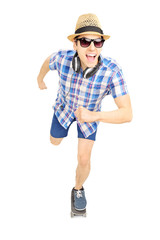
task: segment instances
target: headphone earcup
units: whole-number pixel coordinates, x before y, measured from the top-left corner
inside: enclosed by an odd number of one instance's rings
[[[73,57],[72,62],[72,66],[75,72],[79,73],[80,71],[81,65],[79,57],[77,51]]]

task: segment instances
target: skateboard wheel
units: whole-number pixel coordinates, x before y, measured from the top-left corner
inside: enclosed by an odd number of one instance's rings
[[[71,211],[71,218],[75,217],[74,216],[74,215]]]
[[[78,214],[71,212],[70,216],[71,214],[71,218],[76,217],[74,216],[81,217],[79,216],[86,217],[87,217],[87,214],[86,213],[82,214]]]

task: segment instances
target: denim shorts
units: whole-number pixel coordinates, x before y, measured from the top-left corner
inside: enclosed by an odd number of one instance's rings
[[[56,113],[54,113],[52,121],[50,133],[52,137],[57,138],[63,138],[67,136],[68,134],[69,129],[71,125],[75,120],[76,122],[76,118],[74,118],[70,125],[69,125],[67,129],[66,129],[62,126],[61,125],[58,120],[55,114]],[[92,134],[86,138],[84,136],[77,123],[78,138],[90,139],[91,140],[95,141],[96,139],[96,132],[98,131],[96,131]]]

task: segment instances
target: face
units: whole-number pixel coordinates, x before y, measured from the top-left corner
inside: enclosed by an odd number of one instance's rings
[[[78,52],[78,56],[79,56],[81,62],[81,66],[84,71],[87,67],[92,68],[97,65],[98,61],[98,58],[102,50],[102,48],[97,48],[95,47],[93,42],[92,41],[88,48],[81,47],[80,42],[80,41],[75,42],[74,40],[73,46],[74,50]],[[101,37],[98,35],[93,35],[83,34],[85,35],[80,35],[78,38],[98,39]]]

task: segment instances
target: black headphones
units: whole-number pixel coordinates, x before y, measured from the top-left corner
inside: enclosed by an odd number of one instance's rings
[[[101,64],[101,59],[99,55],[98,62],[98,63],[95,67],[91,68],[87,67],[83,72],[83,77],[85,78],[89,78],[93,76],[98,70]],[[72,66],[75,72],[79,73],[81,68],[80,58],[79,57],[77,51],[73,57],[72,62]]]

